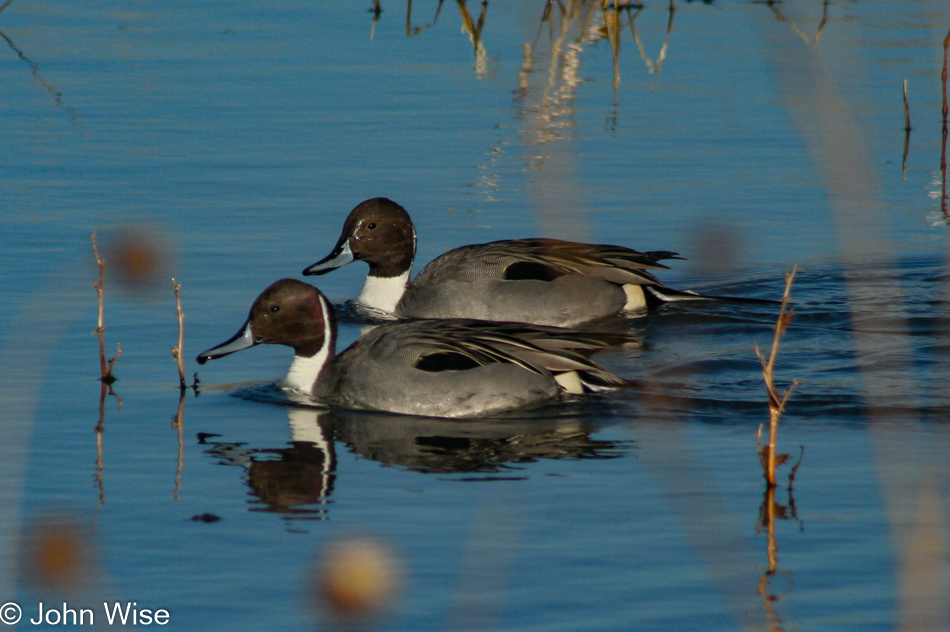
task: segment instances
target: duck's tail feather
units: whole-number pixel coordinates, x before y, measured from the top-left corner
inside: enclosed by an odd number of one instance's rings
[[[613,390],[630,387],[633,384],[628,380],[600,367],[593,370],[578,371],[579,380],[585,392],[600,392]]]
[[[779,305],[779,301],[768,299],[700,294],[689,290],[678,290],[665,286],[645,285],[644,288],[648,303],[654,304],[693,301],[713,301],[748,304],[771,305]]]

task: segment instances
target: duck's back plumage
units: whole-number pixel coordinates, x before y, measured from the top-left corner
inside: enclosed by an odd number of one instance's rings
[[[631,296],[623,286],[662,285],[648,270],[667,268],[658,261],[677,257],[675,253],[664,251],[641,252],[617,246],[578,243],[541,238],[499,241],[453,249],[428,264],[409,285],[395,312],[400,316],[411,318],[474,318],[487,320],[531,322],[544,325],[573,326],[603,317],[613,316],[627,308]]]
[[[317,400],[349,408],[370,408],[417,415],[456,417],[490,414],[556,400],[563,392],[554,376],[576,372],[585,391],[625,387],[626,381],[588,359],[590,355],[609,346],[631,342],[632,338],[623,334],[600,333],[584,334],[560,329],[517,324],[459,320],[418,320],[384,324],[367,333],[333,359],[315,386],[313,394]]]

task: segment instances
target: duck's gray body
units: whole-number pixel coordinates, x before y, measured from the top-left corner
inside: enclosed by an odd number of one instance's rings
[[[628,308],[629,298],[622,285],[598,277],[592,266],[585,266],[584,273],[549,274],[546,279],[522,278],[532,272],[544,274],[547,264],[531,261],[527,256],[531,254],[540,259],[542,244],[553,246],[561,242],[552,240],[509,240],[462,247],[447,252],[426,266],[407,287],[395,310],[396,315],[403,318],[468,318],[499,321],[527,322],[544,325],[572,327],[597,319],[616,315]],[[523,264],[536,266],[520,278],[510,278],[512,267]],[[548,253],[556,254],[555,247],[548,247]],[[635,280],[645,280],[638,275]]]
[[[649,271],[667,268],[659,261],[679,257],[668,251],[641,252],[623,247],[538,238],[499,241],[456,248],[433,260],[409,283],[409,276],[416,249],[416,232],[406,210],[386,198],[375,198],[359,204],[346,218],[340,239],[327,257],[303,270],[305,275],[320,275],[359,259],[367,262],[371,268],[358,302],[361,307],[393,314],[402,318],[463,318],[520,322],[569,327],[628,312],[641,312],[648,307],[644,288],[661,300],[697,299],[699,295],[669,289]]]
[[[461,371],[426,371],[414,367],[419,357],[433,350],[427,342],[415,342],[416,328],[427,326],[424,321],[383,325],[366,334],[331,361],[311,392],[316,400],[343,408],[386,410],[392,412],[437,417],[465,417],[490,415],[494,413],[558,401],[563,393],[549,370],[533,372],[511,363],[493,363]]]
[[[606,332],[586,332],[518,323],[500,323],[470,320],[420,320],[391,322],[373,329],[335,356],[336,323],[331,305],[315,287],[289,278],[272,284],[255,300],[245,325],[229,340],[198,355],[199,364],[262,343],[284,344],[295,349],[294,361],[282,385],[285,389],[311,397],[315,402],[331,406],[440,417],[463,417],[480,416],[558,401],[565,395],[624,387],[627,382],[587,357],[609,346],[637,343],[630,335]]]

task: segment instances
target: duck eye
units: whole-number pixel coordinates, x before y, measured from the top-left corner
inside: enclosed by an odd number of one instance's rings
[[[279,305],[275,305],[271,307],[270,310],[272,313],[276,313],[280,311],[280,309],[281,309]]]
[[[376,223],[374,222],[370,222],[372,223],[368,224],[368,229],[373,230],[376,228]]]

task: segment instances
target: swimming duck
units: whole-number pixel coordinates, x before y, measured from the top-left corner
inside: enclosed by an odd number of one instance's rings
[[[590,244],[542,238],[506,240],[454,248],[432,261],[410,282],[410,273],[416,250],[416,230],[405,208],[386,198],[372,198],[357,205],[346,218],[340,238],[329,255],[304,269],[303,275],[321,275],[359,259],[369,264],[369,274],[356,305],[384,315],[406,318],[468,318],[497,321],[513,321],[565,327],[572,327],[601,318],[646,310],[648,300],[669,301],[715,298],[667,287],[649,271],[669,268],[659,261],[680,258],[677,253],[666,251],[641,252],[620,246]]]
[[[559,400],[570,395],[625,387],[629,383],[587,357],[606,347],[637,342],[631,335],[605,332],[586,332],[516,323],[499,323],[471,320],[419,320],[390,322],[374,328],[336,356],[336,321],[332,306],[318,289],[296,279],[282,279],[269,286],[253,303],[247,321],[233,338],[198,355],[198,364],[262,343],[288,345],[296,352],[282,388],[304,394],[324,405],[438,417],[480,416]]]

